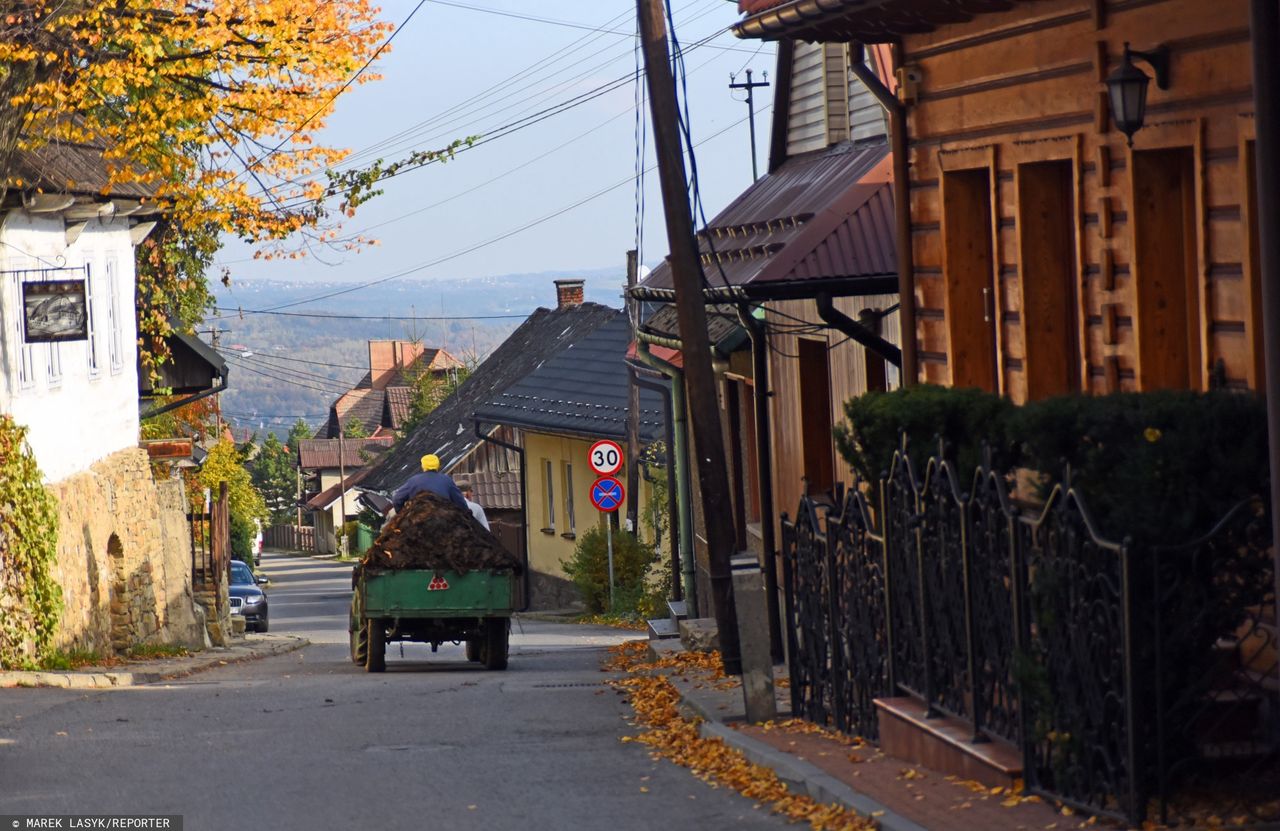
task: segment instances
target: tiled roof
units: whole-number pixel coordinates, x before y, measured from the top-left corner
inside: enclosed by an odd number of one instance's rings
[[[881,278],[896,275],[895,233],[890,160],[887,144],[880,141],[868,143],[846,143],[788,159],[781,167],[755,181],[697,234],[707,283],[712,288],[727,285],[760,287],[820,279]],[[670,266],[664,261],[642,281],[645,287],[671,288]]]
[[[616,316],[618,311],[592,302],[563,309],[538,309],[482,363],[471,374],[466,380],[391,451],[376,464],[363,486],[372,490],[391,491],[419,469],[420,456],[429,453],[438,455],[446,472],[468,454],[480,440],[475,436],[473,415],[477,406],[496,396],[527,375],[548,358]]]
[[[409,414],[412,396],[412,388],[405,386],[391,386],[386,388],[383,418],[383,424],[389,426],[394,430],[400,430]]]
[[[476,418],[487,423],[510,425],[526,429],[591,437],[624,438],[626,433],[629,391],[629,380],[625,359],[631,336],[629,318],[624,312],[618,312],[605,324],[573,342],[543,363],[535,370],[476,409]],[[664,433],[662,399],[656,392],[642,388],[640,392],[640,433],[644,442],[660,439]]]
[[[498,473],[494,472],[478,472],[466,476],[474,488],[474,499],[483,507],[489,510],[518,510],[522,507],[519,474],[515,472]]]
[[[371,461],[366,457],[372,454],[382,454],[392,445],[392,438],[341,439],[342,465],[339,464],[339,439],[307,439],[299,442],[300,467],[304,469],[334,469],[344,466],[353,470],[367,465]]]

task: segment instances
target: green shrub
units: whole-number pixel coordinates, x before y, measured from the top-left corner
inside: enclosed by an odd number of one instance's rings
[[[653,549],[625,530],[615,530],[612,536],[616,608],[610,610],[610,599],[607,538],[604,528],[596,526],[581,534],[571,558],[563,562],[564,570],[578,589],[589,613],[598,613],[606,611],[623,612],[635,612],[646,594],[646,575],[653,560]]]
[[[960,471],[972,470],[981,463],[984,442],[999,450],[1008,443],[1003,431],[1004,420],[1014,407],[1008,400],[977,389],[959,389],[928,385],[916,385],[887,393],[873,392],[849,400],[845,405],[846,423],[835,427],[835,437],[840,453],[862,479],[874,482],[888,471],[895,451],[900,445],[900,433],[904,431],[909,438],[908,451],[919,475],[923,475],[923,466],[929,457],[937,454],[937,436],[945,442]]]
[[[1177,543],[1209,530],[1233,505],[1248,496],[1265,492],[1268,484],[1268,451],[1265,401],[1253,393],[1164,391],[1093,396],[1060,396],[1016,407],[1001,397],[976,390],[921,386],[885,393],[870,393],[845,403],[848,422],[836,429],[837,443],[843,457],[859,475],[873,482],[886,471],[903,430],[910,437],[909,452],[920,476],[926,459],[938,452],[934,436],[943,437],[963,487],[981,461],[984,442],[998,451],[997,467],[1003,471],[1022,466],[1045,474],[1050,484],[1062,482],[1067,469],[1104,535],[1118,541],[1127,536],[1141,543]]]

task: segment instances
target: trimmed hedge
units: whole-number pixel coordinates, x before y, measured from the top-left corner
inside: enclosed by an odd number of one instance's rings
[[[1017,407],[999,396],[972,389],[954,389],[925,385],[884,393],[868,393],[845,403],[848,422],[835,430],[840,453],[860,477],[874,482],[888,467],[904,430],[910,438],[909,452],[920,473],[926,458],[937,453],[936,435],[942,438],[963,482],[981,462],[985,445],[991,448],[996,469],[1028,468],[1046,474],[1049,482],[1062,482],[1069,467],[1072,485],[1082,493],[1103,533],[1116,541],[1127,536],[1147,544],[1181,542],[1206,531],[1236,503],[1268,488],[1268,446],[1265,401],[1254,393],[1165,391],[1094,396],[1060,396]]]

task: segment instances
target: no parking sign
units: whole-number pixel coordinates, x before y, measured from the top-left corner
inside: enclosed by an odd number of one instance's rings
[[[611,476],[602,476],[593,483],[590,496],[593,505],[599,510],[607,513],[617,511],[625,499],[625,489],[619,480]]]

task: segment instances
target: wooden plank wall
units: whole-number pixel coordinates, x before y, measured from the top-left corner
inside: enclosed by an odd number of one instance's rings
[[[799,334],[780,331],[770,336],[773,347],[770,354],[771,420],[771,438],[773,450],[773,488],[776,516],[785,511],[793,516],[801,498],[804,456],[800,388],[797,342],[800,337],[825,341],[829,348],[832,425],[843,422],[845,401],[866,391],[864,347],[849,340],[842,332],[824,328],[819,332]],[[804,321],[817,327],[825,327],[811,299],[769,303],[767,309],[769,325],[781,331],[797,327]],[[863,309],[883,310],[897,305],[895,294],[835,299],[835,308],[856,320]],[[899,317],[895,312],[882,319],[881,336],[894,343],[900,343]],[[832,450],[837,478],[848,486],[853,484],[849,469],[837,453],[832,439]],[[890,367],[889,388],[898,386],[896,370]]]
[[[1075,186],[1076,263],[1081,388],[1094,393],[1143,389],[1136,276],[1143,264],[1134,262],[1132,157],[1123,137],[1110,123],[1103,80],[1119,64],[1125,40],[1138,50],[1166,43],[1171,49],[1171,82],[1168,91],[1149,86],[1147,126],[1134,136],[1134,149],[1187,148],[1194,163],[1192,222],[1195,231],[1188,352],[1193,361],[1188,387],[1205,388],[1220,361],[1229,387],[1256,387],[1259,382],[1257,348],[1259,320],[1247,231],[1246,154],[1253,131],[1246,0],[1042,0],[904,39],[904,62],[923,71],[918,100],[909,109],[911,200],[922,380],[947,385],[955,372],[949,364],[955,332],[948,327],[942,186],[946,171],[987,167],[992,172],[995,308],[1000,390],[1019,403],[1027,399],[1019,244],[1018,164],[1054,160],[1069,161]]]
[[[795,45],[788,127],[787,152],[789,156],[821,149],[841,141],[870,139],[887,135],[887,125],[884,111],[869,90],[848,70],[849,50],[847,43],[811,44],[800,42]]]

